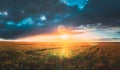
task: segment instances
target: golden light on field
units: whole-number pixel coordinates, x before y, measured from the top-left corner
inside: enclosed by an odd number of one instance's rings
[[[91,42],[91,41],[87,43],[89,46],[96,46],[100,43],[96,42]]]
[[[58,27],[59,39],[60,37],[59,41],[61,41],[61,49],[59,51],[55,52],[54,51],[54,55],[55,55],[61,58],[70,58],[71,56],[71,52],[68,47],[69,47],[68,43],[67,43],[70,38],[69,32],[69,28],[68,30],[65,26],[61,25],[59,26]]]
[[[60,47],[61,45],[60,49],[52,52],[53,55],[58,57],[62,59],[67,58],[71,58],[72,56],[72,52],[69,47],[70,47],[70,43],[69,45],[68,42],[60,42]]]
[[[62,48],[59,54],[60,57],[63,58],[61,57],[70,58],[71,57],[71,53],[69,49],[67,47],[63,47],[65,48]]]
[[[62,59],[63,58],[70,58],[72,56],[72,52],[67,48],[69,47],[62,47],[62,48],[51,53],[53,54],[53,55],[58,57]]]

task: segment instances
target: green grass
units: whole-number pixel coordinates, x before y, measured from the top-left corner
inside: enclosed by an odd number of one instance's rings
[[[68,58],[64,56],[60,57],[59,54],[59,52],[57,56],[52,53],[57,51],[58,52],[62,49],[63,48],[58,47],[60,46],[60,43],[54,45],[54,42],[53,44],[49,43],[44,44],[40,43],[41,44],[37,43],[17,43],[11,42],[13,43],[5,42],[1,42],[0,45],[0,70],[120,70],[120,54],[119,56],[120,44],[118,43],[102,43],[106,45],[99,44],[94,46],[89,46],[87,45],[83,47],[81,44],[82,43],[75,44],[74,42],[74,45],[70,46],[71,45],[67,46],[72,54],[69,56],[72,56]],[[47,49],[46,47],[47,45]],[[73,48],[74,46],[74,50]],[[75,47],[76,46],[78,47]]]

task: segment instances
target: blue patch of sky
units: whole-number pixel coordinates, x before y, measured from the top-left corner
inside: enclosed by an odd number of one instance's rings
[[[28,17],[30,18],[27,18],[18,23],[19,24],[28,25],[32,25],[34,22],[32,17]]]
[[[40,18],[42,22],[43,21],[47,20],[46,16],[44,15],[43,14]]]
[[[81,11],[86,5],[88,1],[89,0],[60,0],[60,2],[64,3],[69,6],[78,6],[78,7]]]
[[[40,17],[38,17],[32,18],[34,17],[29,17],[21,20],[20,22],[16,23],[13,21],[8,21],[6,22],[7,26],[11,26],[11,25],[19,27],[29,26],[33,26],[36,25],[41,26],[46,25],[42,22],[46,20],[46,17],[44,16],[43,15],[41,19],[39,19],[38,18]],[[39,20],[36,20],[34,19],[36,18],[38,19]]]
[[[5,24],[10,25],[15,25],[15,22],[13,21],[9,21]]]
[[[8,12],[6,11],[2,12],[0,12],[0,17],[3,17],[8,16]]]
[[[89,32],[93,34],[97,37],[100,38],[120,38],[120,34],[114,33],[111,31],[109,31],[109,28],[105,29],[99,29],[95,28],[97,29]]]

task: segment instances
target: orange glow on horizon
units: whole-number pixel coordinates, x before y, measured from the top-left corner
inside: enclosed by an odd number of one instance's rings
[[[93,40],[93,39],[97,39],[95,40],[94,40],[95,42],[98,38],[95,34],[88,32],[84,31],[86,32],[75,34],[77,33],[73,34],[69,33],[71,32],[68,28],[62,25],[58,26],[57,30],[56,28],[57,32],[50,34],[44,34],[40,35],[42,34],[38,35],[25,38],[22,38],[18,40],[25,41],[30,41],[45,42],[66,42],[64,41],[69,42],[93,42]]]

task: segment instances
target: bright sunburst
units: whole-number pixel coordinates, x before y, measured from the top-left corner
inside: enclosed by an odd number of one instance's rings
[[[69,38],[69,35],[65,34],[64,34],[60,36],[60,38],[65,40]]]

